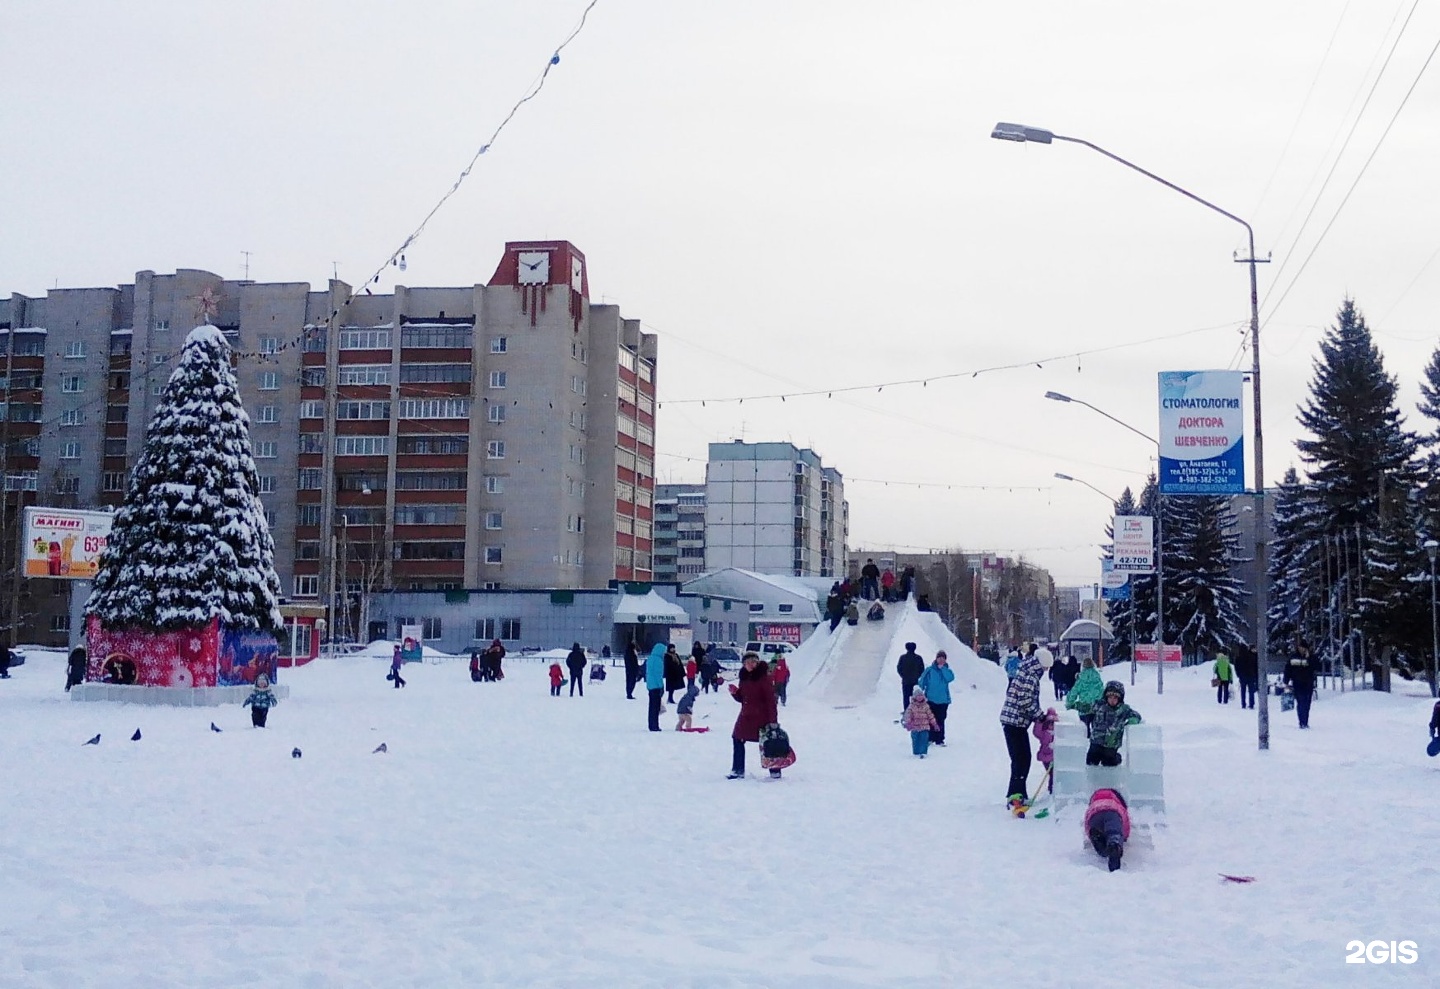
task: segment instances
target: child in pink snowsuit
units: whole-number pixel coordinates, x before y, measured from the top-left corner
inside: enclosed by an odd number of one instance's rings
[[[1126,801],[1118,791],[1108,788],[1094,790],[1084,818],[1084,829],[1097,854],[1107,858],[1110,872],[1119,870],[1125,842],[1129,838],[1130,826]]]
[[[921,687],[917,686],[913,689],[910,702],[901,719],[902,727],[911,733],[913,754],[924,759],[930,743],[930,732],[938,729],[938,723]]]
[[[1039,718],[1033,723],[1032,733],[1039,742],[1037,757],[1038,761],[1049,771],[1053,769],[1053,745],[1055,733],[1055,724],[1058,716],[1055,708],[1051,707]],[[1048,787],[1049,791],[1053,793],[1054,781],[1051,771]]]

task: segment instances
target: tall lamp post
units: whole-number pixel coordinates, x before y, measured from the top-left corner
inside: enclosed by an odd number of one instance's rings
[[[1266,565],[1266,529],[1261,387],[1257,273],[1256,265],[1263,260],[1256,257],[1253,228],[1248,222],[1187,190],[1089,141],[1019,124],[1000,122],[992,131],[991,138],[1013,142],[1049,144],[1058,141],[1082,145],[1173,190],[1244,227],[1247,233],[1249,248],[1248,257],[1236,261],[1248,264],[1250,289],[1250,335],[1252,355],[1253,438],[1254,442],[1254,492],[1256,519],[1255,551],[1257,616],[1256,641],[1262,688],[1258,693],[1257,716],[1258,748],[1263,751],[1269,749],[1268,679],[1266,672],[1268,665],[1268,579]]]
[[[1157,683],[1157,694],[1163,694],[1164,643],[1163,548],[1163,512],[1164,500],[1157,486],[1155,526],[1156,548],[1156,596],[1157,620],[1152,639],[1156,649]],[[1083,400],[1053,391],[1046,391],[1044,398],[1051,400],[1082,405],[1156,445],[1158,465],[1159,445],[1158,440],[1126,422]],[[1132,643],[1132,673],[1131,686],[1135,684],[1137,663]]]
[[[1436,676],[1440,671],[1440,622],[1437,622],[1437,599],[1436,594],[1437,554],[1440,550],[1440,543],[1433,539],[1427,539],[1423,545],[1429,558],[1432,605],[1432,653],[1429,674],[1432,697],[1440,697],[1440,678]]]

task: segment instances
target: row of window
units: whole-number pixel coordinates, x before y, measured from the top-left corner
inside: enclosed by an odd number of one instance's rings
[[[464,419],[470,416],[470,399],[457,397],[435,399],[419,399],[403,398],[396,403],[399,419]],[[336,419],[344,420],[388,421],[391,417],[392,402],[385,400],[341,400],[336,403]],[[324,400],[305,400],[300,403],[300,419],[320,419],[324,417]],[[497,419],[492,417],[491,421],[504,421],[503,411]]]
[[[461,504],[449,504],[433,505],[401,503],[394,506],[393,517],[396,525],[463,525],[465,521],[465,506]],[[385,524],[385,509],[379,506],[345,506],[338,509],[347,526],[376,526]],[[300,504],[298,508],[297,524],[301,526],[320,526],[322,517],[321,505],[316,504]],[[499,513],[494,513],[497,517],[492,528],[500,528]]]

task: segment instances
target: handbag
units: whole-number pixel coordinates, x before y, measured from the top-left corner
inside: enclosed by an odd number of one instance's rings
[[[1212,677],[1211,684],[1211,688],[1218,688],[1220,684],[1220,679],[1217,677]]]
[[[787,733],[777,724],[771,724],[762,729],[760,743],[762,756],[773,759],[782,758],[790,752],[790,745]]]

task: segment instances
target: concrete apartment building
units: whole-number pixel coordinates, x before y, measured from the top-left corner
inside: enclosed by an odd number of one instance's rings
[[[782,442],[750,442],[710,443],[706,473],[705,510],[705,571],[734,567],[759,573],[833,577],[842,573],[848,529],[848,504],[845,500],[842,474],[825,466],[813,451]]]
[[[509,242],[489,282],[454,288],[397,288],[392,295],[355,294],[339,280],[318,291],[303,282],[258,284],[185,268],[169,275],[138,271],[134,283],[111,288],[54,289],[40,299],[16,295],[0,301],[0,351],[6,391],[0,445],[10,554],[14,554],[13,521],[21,504],[91,507],[120,504],[155,405],[190,328],[208,320],[222,329],[233,346],[282,587],[294,599],[354,600],[338,617],[339,631],[366,637],[357,612],[363,594],[381,589],[420,590],[605,587],[609,580],[652,580],[656,340],[612,306],[590,304],[584,254],[566,241]],[[20,587],[26,637],[65,632],[63,588]]]
[[[655,498],[653,567],[655,582],[682,582],[702,574],[705,568],[705,484],[657,484]]]

